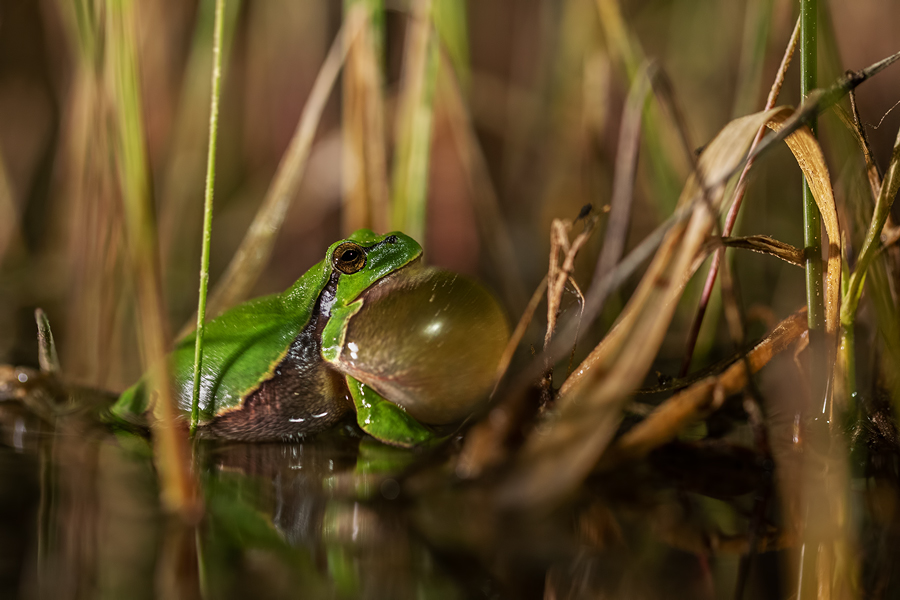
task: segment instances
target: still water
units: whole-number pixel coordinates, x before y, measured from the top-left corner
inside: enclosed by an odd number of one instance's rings
[[[549,598],[731,598],[747,540],[743,536],[755,497],[745,485],[729,490],[727,475],[693,487],[678,462],[636,468],[589,482],[573,502],[550,514],[513,514],[496,508],[488,482],[461,482],[452,474],[452,447],[434,457],[386,447],[348,428],[298,444],[232,444],[201,442],[194,449],[195,469],[205,507],[199,524],[189,526],[162,511],[150,444],[140,436],[112,432],[100,423],[78,415],[57,419],[52,426],[12,402],[0,405],[0,598],[369,598],[378,599]],[[756,556],[744,597],[779,597],[778,553]],[[727,462],[721,474],[747,468]]]

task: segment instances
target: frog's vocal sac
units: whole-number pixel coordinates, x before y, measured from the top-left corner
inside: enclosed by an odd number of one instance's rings
[[[324,258],[285,292],[252,300],[230,310],[206,324],[200,390],[201,435],[245,441],[289,440],[329,428],[354,410],[361,429],[388,444],[411,446],[429,441],[435,435],[428,425],[442,425],[462,420],[482,406],[490,391],[500,357],[510,336],[507,321],[495,299],[480,285],[464,277],[422,265],[422,247],[400,231],[379,236],[368,230],[358,230],[348,238],[331,245]],[[193,389],[194,335],[181,340],[168,360],[179,409],[186,415],[190,412]],[[146,376],[122,394],[111,412],[115,419],[144,423],[154,396],[154,377]]]

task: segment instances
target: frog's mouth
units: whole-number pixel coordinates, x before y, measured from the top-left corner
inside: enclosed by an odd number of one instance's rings
[[[365,302],[374,301],[384,296],[397,289],[409,286],[430,269],[425,267],[421,255],[420,255],[405,265],[395,270],[378,280],[368,288],[362,292],[358,297]]]

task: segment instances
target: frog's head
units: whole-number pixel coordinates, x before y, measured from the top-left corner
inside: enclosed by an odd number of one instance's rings
[[[337,300],[342,303],[349,303],[375,284],[398,270],[416,263],[422,254],[422,248],[414,239],[400,232],[393,232],[380,236],[367,229],[360,229],[344,240],[335,243],[329,247],[325,257],[325,265],[331,265],[333,275],[339,273]]]

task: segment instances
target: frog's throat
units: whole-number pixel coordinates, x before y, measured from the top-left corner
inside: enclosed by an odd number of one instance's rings
[[[337,362],[343,347],[349,321],[363,307],[364,299],[360,299],[345,306],[334,307],[328,321],[323,329],[321,339],[321,355],[325,361],[333,364]]]
[[[356,300],[345,305],[337,305],[331,304],[331,313],[321,335],[321,354],[325,361],[334,364],[338,361],[344,343],[347,330],[351,318],[361,310],[365,302],[382,294],[389,293],[393,286],[393,282],[411,272],[421,268],[422,262],[420,255],[408,263],[375,282],[360,294]]]

